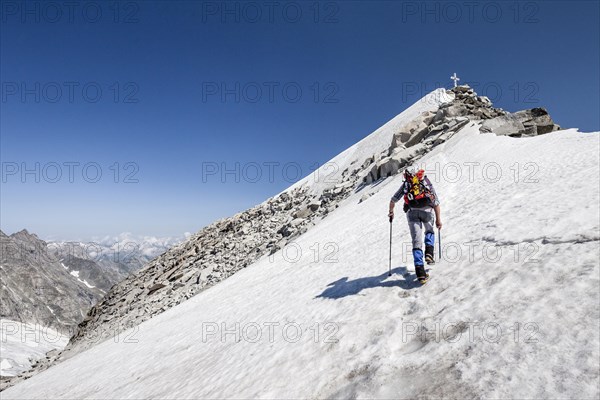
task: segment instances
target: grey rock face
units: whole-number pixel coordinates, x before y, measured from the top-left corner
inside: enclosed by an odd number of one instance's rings
[[[102,292],[102,295],[112,287],[112,285],[124,278],[126,274],[119,271],[103,268],[95,262],[91,260],[74,257],[65,257],[61,262],[70,271],[77,271],[77,273],[79,280],[86,282],[91,286],[98,289]]]
[[[549,133],[561,129],[559,125],[555,124],[545,108],[534,108],[529,110],[520,111],[513,114],[515,117],[521,121],[526,129],[535,127],[535,134],[539,135]]]
[[[513,115],[505,115],[484,121],[481,126],[480,129],[481,132],[493,132],[498,135],[521,135],[525,133],[525,128],[521,121]]]
[[[0,316],[7,319],[50,327],[65,334],[70,334],[82,319],[85,312],[105,294],[99,287],[89,288],[80,276],[79,280],[70,272],[74,271],[48,250],[47,243],[24,230],[8,236],[2,232],[0,236],[0,279],[2,283],[0,294]],[[90,287],[97,282],[105,287],[112,285],[103,279],[94,279],[93,275],[97,275],[98,266],[91,265],[85,260],[73,258],[71,265],[79,267],[90,274],[84,274],[89,280]]]
[[[480,128],[480,132],[492,132],[498,135],[505,135],[517,137],[524,136],[534,136],[548,133],[554,131],[559,130],[560,126],[554,123],[547,111],[543,108],[532,108],[534,109],[525,110],[513,113],[507,113],[506,115],[485,121]]]

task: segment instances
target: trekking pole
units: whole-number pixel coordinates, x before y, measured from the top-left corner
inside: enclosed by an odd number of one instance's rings
[[[441,231],[438,227],[438,239],[439,255],[439,259],[441,262],[442,256],[441,237]]]
[[[391,270],[392,252],[392,225],[393,227],[392,220],[393,222],[393,217],[391,217],[389,218],[390,224],[390,238],[389,257],[389,269],[388,276],[391,276]]]

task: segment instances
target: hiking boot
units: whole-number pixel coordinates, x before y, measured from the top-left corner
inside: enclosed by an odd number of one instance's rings
[[[425,279],[429,278],[428,277],[428,275],[423,265],[417,265],[416,267],[415,265],[415,270],[417,277],[418,280]]]
[[[426,246],[425,253],[425,260],[427,263],[428,264],[435,264],[434,253],[434,246]]]

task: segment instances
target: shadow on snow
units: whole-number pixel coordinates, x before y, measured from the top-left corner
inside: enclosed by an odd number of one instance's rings
[[[319,295],[314,298],[340,299],[347,296],[359,294],[362,290],[377,287],[398,287],[407,290],[413,289],[422,286],[416,279],[416,275],[409,273],[406,267],[403,266],[392,269],[392,275],[402,275],[404,279],[398,280],[388,276],[388,271],[378,276],[365,277],[352,280],[348,280],[347,276],[329,284],[327,288]]]

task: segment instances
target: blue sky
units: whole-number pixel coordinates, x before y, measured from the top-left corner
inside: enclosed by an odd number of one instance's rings
[[[545,106],[558,124],[587,131],[599,131],[599,10],[597,1],[462,2],[360,1],[328,2],[209,2],[195,1],[69,2],[22,2],[1,1],[0,60],[2,91],[0,118],[2,172],[1,229],[9,233],[25,228],[45,238],[82,239],[129,232],[140,235],[169,236],[200,230],[201,226],[264,201],[357,141],[438,86],[451,86],[450,75],[455,72],[480,93],[490,96],[496,105],[510,111]],[[222,170],[234,171],[220,177]]]

